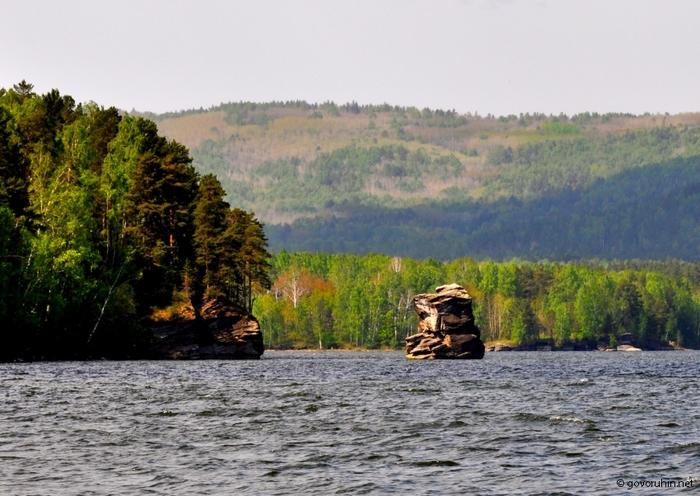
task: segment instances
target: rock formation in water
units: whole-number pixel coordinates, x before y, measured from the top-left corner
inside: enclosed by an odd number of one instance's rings
[[[464,288],[456,284],[450,284],[438,287],[435,294],[420,294],[414,297],[413,302],[415,310],[420,318],[419,327],[419,333],[406,338],[406,357],[410,359],[483,359],[485,349],[480,337],[480,331],[474,322],[472,307],[472,299]]]
[[[258,321],[251,315],[237,307],[219,300],[211,300],[203,306],[201,311],[202,321],[197,321],[192,319],[160,326],[152,328],[154,342],[151,348],[151,357],[161,359],[259,359],[264,351],[263,340]]]

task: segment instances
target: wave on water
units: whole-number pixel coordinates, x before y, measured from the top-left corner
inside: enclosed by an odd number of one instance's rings
[[[544,361],[538,353],[492,353],[477,364],[454,362],[415,363],[406,361],[401,353],[339,353],[271,352],[261,361],[111,362],[0,364],[0,494],[91,494],[216,495],[439,494],[572,494],[603,495],[620,493],[616,482],[621,476],[688,478],[700,463],[700,424],[694,392],[700,390],[700,352],[660,352],[621,357],[600,353],[549,353]]]

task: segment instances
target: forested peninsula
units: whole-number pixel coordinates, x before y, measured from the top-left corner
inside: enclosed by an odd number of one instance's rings
[[[262,224],[248,211],[230,207],[215,176],[197,174],[186,146],[160,136],[154,122],[90,103],[80,104],[55,90],[41,96],[34,93],[32,85],[23,81],[10,89],[0,89],[0,323],[0,359],[53,359],[101,357],[120,358],[140,356],[149,345],[148,324],[162,313],[176,316],[186,307],[196,321],[204,302],[216,297],[247,310],[252,305],[252,292],[268,287],[268,253]]]

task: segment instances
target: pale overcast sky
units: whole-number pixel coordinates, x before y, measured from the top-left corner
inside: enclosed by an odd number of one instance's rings
[[[209,0],[64,0],[58,1],[0,0],[0,86],[7,87],[25,78],[42,92],[55,87],[81,101],[91,100],[125,109],[164,111],[215,105],[223,101],[303,100],[395,104],[500,114],[538,111],[548,113],[591,111],[666,112],[700,111],[700,0],[261,0],[239,1]]]

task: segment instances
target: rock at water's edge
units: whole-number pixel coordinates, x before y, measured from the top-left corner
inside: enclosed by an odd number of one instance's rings
[[[218,300],[210,300],[201,309],[202,321],[188,320],[152,328],[154,342],[151,348],[152,358],[161,359],[258,359],[264,352],[264,346],[259,324],[255,317],[234,305]]]
[[[631,352],[638,352],[642,351],[642,349],[628,344],[623,344],[625,345],[620,345],[616,347],[616,351]]]
[[[438,287],[435,294],[419,294],[413,298],[414,308],[420,318],[419,327],[419,333],[406,338],[406,357],[410,359],[481,359],[484,355],[484,345],[480,338],[480,331],[474,322],[471,297],[464,288],[456,284],[451,284]]]

